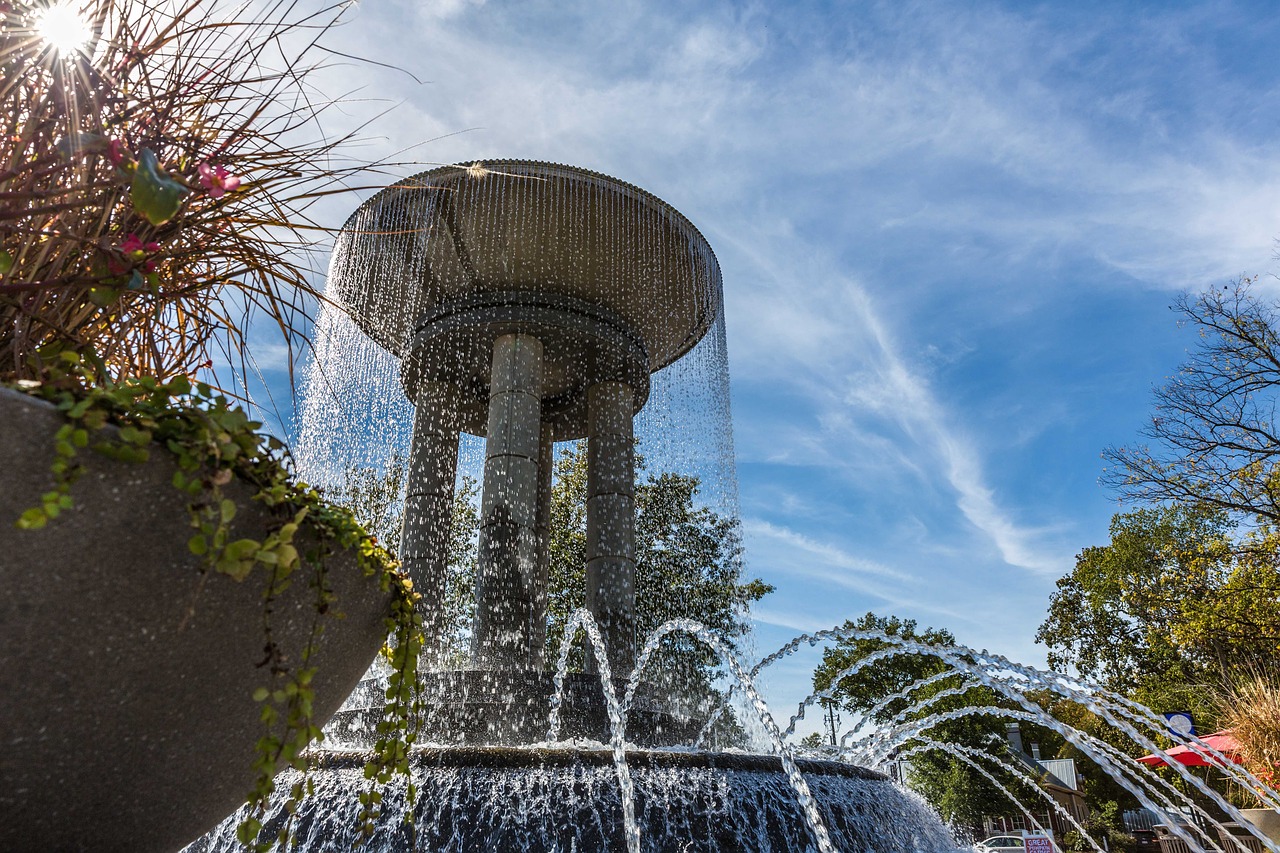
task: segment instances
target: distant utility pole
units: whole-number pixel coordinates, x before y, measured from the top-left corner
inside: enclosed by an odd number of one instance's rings
[[[835,703],[827,701],[823,703],[826,711],[826,721],[828,729],[831,746],[838,747],[837,728],[841,721],[840,716],[835,712]]]

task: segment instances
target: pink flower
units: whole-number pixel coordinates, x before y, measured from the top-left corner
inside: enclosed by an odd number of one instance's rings
[[[144,259],[146,255],[159,251],[160,245],[156,242],[149,242],[143,243],[136,234],[130,233],[120,245],[120,251],[132,260],[139,261]]]
[[[160,251],[160,245],[156,242],[143,242],[136,234],[130,233],[119,246],[119,250],[130,266],[128,267],[109,261],[108,265],[112,273],[118,275],[126,271],[131,267],[135,268],[139,266],[147,273],[154,272],[156,265],[155,261],[147,256]]]
[[[130,154],[125,147],[125,143],[119,139],[111,139],[108,146],[107,157],[114,166],[121,166],[125,163],[126,159],[132,159]]]
[[[215,199],[219,198],[227,192],[233,191],[241,185],[241,177],[231,175],[223,166],[214,166],[207,162],[199,164],[198,170],[200,183],[208,192],[210,196]]]

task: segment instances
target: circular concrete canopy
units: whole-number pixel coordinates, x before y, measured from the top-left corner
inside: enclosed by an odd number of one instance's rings
[[[402,360],[409,356],[418,321],[453,303],[506,293],[543,294],[597,306],[620,320],[643,345],[650,373],[670,364],[692,348],[713,324],[721,303],[721,274],[713,251],[698,230],[673,207],[640,188],[587,169],[534,161],[494,160],[432,169],[402,181],[369,198],[345,223],[335,248],[329,277],[334,290],[363,332]]]

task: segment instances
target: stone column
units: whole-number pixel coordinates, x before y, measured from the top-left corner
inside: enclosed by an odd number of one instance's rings
[[[534,605],[531,617],[532,669],[545,669],[545,651],[547,626],[546,617],[550,551],[551,501],[553,478],[554,450],[553,430],[550,424],[542,423],[539,456],[536,538],[537,536],[537,572],[534,585],[535,594]]]
[[[494,344],[481,512],[475,614],[472,648],[473,667],[486,670],[526,670],[533,667],[532,618],[537,595],[535,585],[538,574],[537,507],[541,429],[542,344],[530,335],[510,334],[499,337]]]
[[[634,569],[635,565],[634,508],[633,389],[624,382],[601,382],[588,389],[588,444],[586,605],[599,624],[607,646],[611,672],[616,686],[628,677],[634,667],[636,650]],[[594,656],[588,654],[588,666],[594,669]]]
[[[459,443],[459,429],[453,389],[447,385],[430,381],[422,383],[417,395],[413,435],[406,480],[406,491],[400,553],[405,570],[422,596],[419,602],[424,630],[423,666],[434,669],[444,666],[445,638],[449,626],[442,608],[447,577],[448,545],[450,533]]]

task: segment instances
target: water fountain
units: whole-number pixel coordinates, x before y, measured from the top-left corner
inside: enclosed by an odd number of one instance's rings
[[[673,849],[739,849],[745,838],[758,838],[762,850],[832,849],[829,832],[844,846],[862,846],[894,814],[898,849],[949,847],[946,833],[920,802],[898,791],[881,774],[838,763],[780,764],[776,757],[657,751],[639,748],[693,742],[704,721],[673,715],[640,676],[658,641],[652,638],[639,657],[635,627],[633,421],[659,383],[706,338],[723,348],[721,275],[710,245],[683,215],[650,193],[604,175],[569,166],[506,160],[440,168],[406,179],[368,199],[345,224],[334,251],[328,293],[365,338],[388,355],[380,372],[396,371],[404,397],[414,403],[400,554],[423,599],[431,712],[426,738],[446,744],[417,754],[417,842],[426,849],[622,849],[638,849],[640,838],[669,838]],[[549,506],[554,442],[586,439],[587,466],[585,598],[588,607],[570,626],[587,634],[586,672],[565,673],[568,639],[555,672],[545,660]],[[447,616],[434,592],[443,588],[448,530],[460,445],[465,435],[484,437],[479,559],[470,654],[464,666],[449,668],[444,651]],[[330,750],[320,786],[325,808],[303,806],[299,833],[336,845],[354,829],[339,800],[352,805],[360,768],[354,755]],[[349,732],[377,702],[356,702],[330,728]],[[327,356],[324,318],[317,345],[319,371],[351,357],[350,347]],[[658,414],[677,430],[688,427],[680,405],[663,404]],[[411,848],[393,819],[382,837],[387,849]],[[324,375],[326,400],[360,384],[337,377]],[[513,823],[509,811],[516,792],[525,817]],[[720,387],[717,401],[727,428],[727,387]],[[364,427],[378,429],[396,418],[374,415]]]
[[[331,291],[363,333],[397,359],[403,392],[415,404],[400,555],[423,598],[422,608],[439,737],[470,743],[529,741],[543,734],[552,684],[544,665],[552,453],[555,441],[588,440],[585,591],[588,607],[604,637],[612,673],[629,675],[635,655],[633,418],[649,399],[650,375],[673,363],[696,345],[718,319],[722,299],[719,268],[707,241],[675,209],[637,188],[583,169],[540,163],[495,161],[433,170],[400,182],[368,200],[343,227],[331,269]],[[461,433],[485,437],[478,571],[470,659],[464,668],[444,671],[443,637],[449,626],[436,590],[443,590],[447,539]],[[605,719],[598,678],[589,672],[569,685],[569,724],[603,736]],[[652,738],[683,736],[675,720],[654,709],[649,719]]]
[[[576,850],[945,851],[957,845],[927,806],[878,771],[912,750],[948,749],[983,768],[983,757],[930,739],[929,725],[958,716],[996,713],[1053,726],[1155,810],[1183,807],[1187,798],[1108,746],[1053,721],[1027,694],[1044,689],[1085,702],[1149,750],[1163,721],[1119,698],[970,649],[940,649],[881,635],[865,635],[887,647],[856,666],[899,654],[929,654],[944,660],[965,681],[940,693],[963,698],[966,685],[981,684],[1007,698],[1008,708],[966,706],[939,711],[922,699],[885,725],[858,719],[837,748],[799,759],[786,740],[807,708],[829,696],[814,693],[783,730],[752,685],[755,675],[802,647],[848,635],[848,631],[802,637],[747,672],[718,637],[692,621],[674,620],[638,644],[634,625],[633,424],[656,382],[722,322],[720,269],[705,238],[674,208],[634,186],[579,168],[524,161],[489,161],[428,171],[371,197],[345,224],[335,251],[328,293],[358,328],[376,372],[394,372],[413,409],[401,555],[424,599],[433,712],[425,746],[414,753],[414,804],[406,783],[389,790],[369,842],[375,850]],[[773,754],[715,753],[699,748],[713,721],[678,719],[644,691],[649,661],[665,635],[690,634],[716,651],[764,732]],[[556,667],[544,659],[551,460],[555,441],[582,438],[588,446],[586,608],[571,619]],[[475,620],[468,662],[460,669],[446,669],[444,609],[432,592],[441,589],[460,438],[465,434],[485,437]],[[281,807],[267,816],[265,833],[290,819],[302,850],[350,849],[360,837],[357,794],[365,787],[359,750],[330,746],[315,754],[314,790],[291,819]],[[192,851],[234,850],[234,817]],[[397,418],[381,399],[359,428],[393,432]],[[566,674],[570,640],[586,633],[586,673]],[[332,399],[362,384],[319,372]],[[353,702],[338,727],[357,726],[372,703]],[[1203,837],[1179,828],[1193,850],[1210,849]],[[322,319],[318,361],[323,369],[328,332]]]

